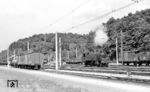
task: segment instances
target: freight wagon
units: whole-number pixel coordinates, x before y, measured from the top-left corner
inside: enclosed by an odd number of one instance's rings
[[[0,65],[7,65],[7,59],[1,59],[0,61]]]
[[[148,66],[150,63],[150,52],[139,52],[139,53],[128,51],[124,51],[123,56],[122,60],[123,59],[122,61],[120,57],[119,62],[123,64],[124,65],[131,65],[131,64],[136,66],[139,65],[139,66],[143,65],[143,64]]]
[[[44,61],[44,55],[41,53],[29,53],[24,55],[18,56],[17,56],[12,60],[11,65],[11,66],[19,68],[34,69],[40,69]]]

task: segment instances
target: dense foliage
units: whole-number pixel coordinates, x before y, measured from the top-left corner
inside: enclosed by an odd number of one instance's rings
[[[121,40],[120,41],[121,35],[121,30],[123,34],[122,36],[123,40],[123,50],[126,51],[146,51],[150,50],[150,9],[148,9],[146,10],[138,11],[134,14],[130,13],[126,16],[122,18],[118,19],[111,18],[103,25],[106,25],[107,29],[107,31],[106,32],[109,38],[107,42],[102,46],[94,46],[94,43],[95,31],[92,31],[85,35],[69,33],[58,33],[59,37],[61,37],[62,41],[62,52],[64,57],[68,57],[68,55],[66,53],[69,51],[71,53],[69,57],[75,57],[75,52],[77,47],[78,49],[78,56],[81,56],[83,52],[97,52],[105,54],[105,56],[109,57],[111,60],[115,59],[116,52],[115,49],[116,45],[115,42],[116,36],[118,39],[119,52],[120,52]],[[42,34],[34,35],[28,38],[20,39],[17,41],[12,43],[9,48],[10,49],[10,53],[11,55],[15,49],[17,55],[22,54],[23,54],[27,52],[27,43],[30,42],[30,52],[39,52],[47,54],[54,53],[55,49],[55,34],[51,33],[47,34]]]
[[[104,48],[108,48],[106,49],[109,54],[109,55],[114,56],[115,54],[115,41],[116,37],[118,38],[119,46],[119,47],[121,46],[120,42],[121,34],[121,30],[123,33],[122,37],[123,39],[123,50],[126,51],[149,51],[150,49],[150,9],[146,9],[148,10],[143,10],[140,12],[137,11],[135,14],[129,13],[128,16],[122,17],[124,18],[118,19],[111,18],[105,23],[107,26],[107,34],[109,37],[109,39]],[[120,49],[119,50],[120,52]]]

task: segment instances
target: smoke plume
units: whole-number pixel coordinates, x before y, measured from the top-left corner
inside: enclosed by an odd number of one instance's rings
[[[107,28],[105,26],[101,26],[97,28],[96,31],[94,41],[95,45],[100,45],[101,46],[107,42],[108,38],[107,34],[106,33]]]

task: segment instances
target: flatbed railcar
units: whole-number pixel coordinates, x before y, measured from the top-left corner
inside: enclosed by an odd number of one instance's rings
[[[128,51],[124,51],[123,56],[123,57],[122,61],[120,57],[119,62],[123,64],[123,65],[127,65],[128,66],[132,64],[132,65],[137,66],[145,65],[148,66],[150,65],[150,52],[139,52],[139,53]]]
[[[11,66],[19,68],[32,69],[40,69],[43,64],[44,59],[44,55],[41,53],[29,53],[24,55],[18,56],[10,63]]]

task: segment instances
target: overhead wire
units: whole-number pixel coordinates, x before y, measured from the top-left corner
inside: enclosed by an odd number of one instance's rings
[[[115,9],[102,15],[97,17],[89,20],[85,22],[79,24],[71,27],[63,31],[73,30],[72,29],[79,27],[90,22],[92,22],[94,21],[102,18],[105,17],[113,13],[122,10],[123,9],[131,6],[133,5],[140,2],[140,1],[143,1],[143,0],[132,0],[133,1],[132,3],[126,5],[121,7],[117,9]],[[69,43],[69,42],[65,42],[65,43]],[[92,43],[92,42],[88,42],[88,43]],[[82,42],[83,43],[83,42]],[[87,43],[87,42],[86,42]]]
[[[51,27],[57,23],[62,20],[66,17],[70,15],[79,9],[84,5],[90,1],[91,0],[85,0],[85,1],[70,11],[64,15],[55,20],[54,22],[45,27],[41,28],[41,30],[47,29],[46,28],[51,26]]]
[[[79,9],[89,1],[90,0],[85,0],[84,2],[79,5],[75,8],[71,10],[71,11],[66,14],[62,16],[56,20],[51,24],[50,23],[51,26],[55,24],[63,19],[67,16],[71,15],[73,13],[77,10]]]
[[[102,15],[97,17],[84,22],[71,27],[63,31],[73,30],[71,29],[73,29],[81,26],[94,21],[105,17],[115,12],[119,11],[123,9],[131,6],[135,4],[141,2],[139,1],[144,1],[142,0],[131,0],[134,2],[129,4],[128,4],[124,6],[117,9],[115,9]]]

